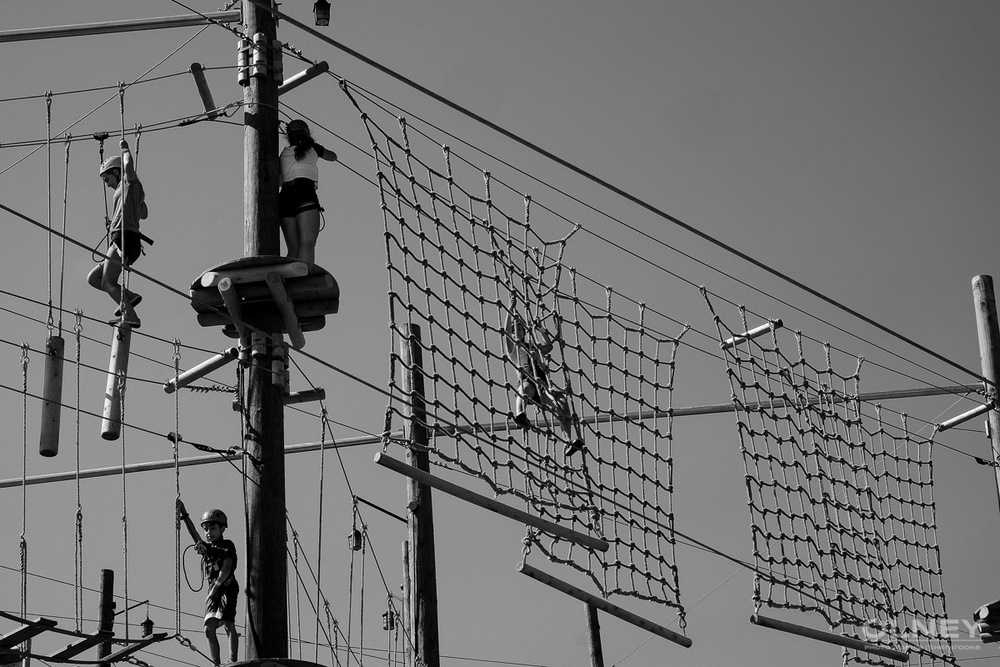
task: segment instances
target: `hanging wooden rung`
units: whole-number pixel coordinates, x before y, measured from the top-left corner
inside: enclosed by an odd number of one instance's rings
[[[375,457],[376,463],[393,471],[404,475],[420,483],[499,514],[536,528],[542,531],[595,550],[605,552],[610,548],[607,541],[565,527],[515,508],[510,507],[493,499],[476,493],[390,457],[383,452],[378,452]]]
[[[815,629],[756,614],[752,614],[750,618],[752,624],[777,630],[837,645],[861,652],[866,652],[892,660],[905,663],[909,661],[909,653],[871,642]]]
[[[42,415],[39,442],[39,452],[41,456],[50,457],[58,455],[62,402],[62,376],[65,342],[61,336],[49,336],[46,341],[46,351],[43,387],[43,400],[41,410]]]
[[[36,636],[57,625],[56,621],[48,618],[40,617],[32,621],[28,621],[1,613],[0,614],[11,620],[15,620],[23,623],[23,625],[7,634],[0,637],[0,649],[5,649],[14,647]]]
[[[115,634],[111,631],[104,630],[90,636],[84,637],[73,643],[68,645],[63,649],[47,656],[46,659],[54,661],[62,661],[67,660],[87,650],[112,638]]]
[[[122,323],[115,327],[107,380],[101,432],[102,438],[106,440],[116,440],[120,436],[121,426],[121,397],[119,385],[120,377],[127,377],[131,334],[132,329],[130,325]]]
[[[554,577],[526,563],[521,563],[517,569],[521,573],[579,600],[593,606],[642,629],[687,648],[691,647],[693,643],[690,638],[648,620],[568,583]]]

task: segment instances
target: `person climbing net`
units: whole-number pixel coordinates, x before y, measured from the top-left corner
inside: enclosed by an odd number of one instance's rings
[[[508,356],[518,369],[519,381],[512,420],[524,429],[529,428],[530,424],[525,408],[530,404],[541,410],[550,410],[555,415],[567,440],[564,453],[569,456],[585,447],[578,423],[574,417],[565,390],[553,385],[549,378],[549,357],[561,335],[557,324],[555,336],[543,326],[534,326],[529,328],[523,317],[512,309],[505,316],[503,327],[505,349]]]

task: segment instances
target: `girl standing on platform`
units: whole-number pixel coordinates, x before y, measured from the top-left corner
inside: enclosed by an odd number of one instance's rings
[[[279,196],[279,210],[282,232],[285,239],[288,257],[303,260],[311,264],[315,262],[315,247],[320,229],[320,214],[322,210],[317,196],[318,180],[318,160],[337,161],[336,154],[313,141],[308,125],[304,121],[296,119],[286,124],[286,135],[289,145],[280,153],[281,185]]]

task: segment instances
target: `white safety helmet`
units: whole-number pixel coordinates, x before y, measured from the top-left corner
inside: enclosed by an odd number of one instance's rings
[[[112,156],[103,162],[101,166],[99,175],[102,177],[108,172],[113,169],[118,169],[120,175],[122,167],[122,159],[118,156]]]

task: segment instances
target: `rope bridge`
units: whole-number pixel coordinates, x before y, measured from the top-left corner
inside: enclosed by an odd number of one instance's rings
[[[578,225],[565,225],[556,232],[553,218],[527,196],[497,182],[486,169],[473,165],[399,118],[363,109],[344,85],[366,127],[375,159],[385,232],[392,345],[389,389],[395,397],[403,396],[398,369],[406,363],[396,351],[412,325],[419,326],[428,421],[431,464],[467,475],[494,495],[522,503],[531,515],[607,540],[607,551],[528,528],[524,554],[536,547],[549,560],[570,566],[597,587],[601,596],[628,596],[676,608],[683,624],[675,557],[670,409],[678,338],[659,334],[650,327],[643,306],[587,281],[566,263]],[[386,434],[393,419],[407,418],[405,402],[392,400],[387,409]]]
[[[734,333],[723,322],[702,290],[717,325],[738,416],[737,426],[745,465],[755,576],[753,598],[755,613],[763,606],[819,613],[832,630],[853,641],[824,640],[850,647],[844,650],[844,663],[895,664],[884,659],[905,660],[906,652],[917,655],[919,664],[954,664],[954,656],[948,632],[936,531],[931,453],[933,442],[910,434],[903,414],[901,430],[884,423],[879,405],[873,415],[864,414],[858,398],[862,358],[848,374],[833,370],[829,345],[824,346],[826,361],[816,366],[806,358],[801,333],[793,334],[797,352],[791,359],[778,347],[779,320],[750,329],[744,307],[739,307],[740,329]]]

